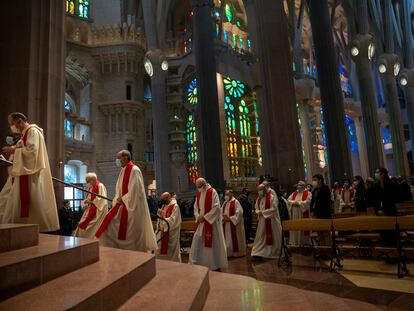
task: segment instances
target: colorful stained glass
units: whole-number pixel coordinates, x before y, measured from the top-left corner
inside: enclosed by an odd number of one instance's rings
[[[75,1],[73,0],[66,0],[66,12],[73,15],[75,14]]]
[[[228,78],[224,78],[224,81],[223,79],[225,89],[229,94],[235,98],[241,98],[245,93],[245,86],[242,82]]]
[[[73,112],[73,108],[71,104],[68,100],[65,99],[64,102],[64,107],[65,111],[72,112]]]
[[[231,8],[229,4],[226,4],[225,7],[225,12],[226,18],[228,22],[232,22],[233,18],[233,13]]]
[[[69,120],[65,119],[64,122],[64,129],[65,137],[69,139],[72,139],[73,137],[73,133],[74,127],[73,123]]]
[[[78,15],[83,18],[89,18],[89,0],[78,0]]]
[[[187,99],[190,104],[194,106],[197,105],[198,101],[198,91],[197,82],[196,78],[194,78],[189,85],[187,91]]]
[[[358,152],[358,143],[356,133],[355,123],[347,114],[345,118],[347,128],[348,130],[349,137],[349,141],[350,147],[352,152]]]
[[[189,182],[194,184],[199,176],[199,167],[198,165],[199,161],[197,145],[197,137],[195,124],[194,119],[192,114],[190,114],[187,119],[186,126],[186,130],[187,152],[187,163]]]

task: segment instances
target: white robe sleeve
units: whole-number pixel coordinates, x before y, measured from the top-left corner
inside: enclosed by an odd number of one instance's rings
[[[270,204],[270,208],[266,210],[264,208],[262,212],[263,216],[265,219],[270,218],[278,212],[278,198],[272,194],[271,197]]]
[[[218,220],[220,219],[222,211],[221,211],[219,198],[217,192],[213,190],[212,206],[211,210],[206,214],[204,216],[205,220],[209,223],[212,224]]]
[[[310,206],[312,198],[312,194],[309,192],[307,197],[306,200],[302,201],[299,202],[301,209],[302,213],[303,213],[309,210],[310,208]],[[302,196],[303,198],[303,193]]]
[[[235,202],[235,215],[230,217],[231,222],[236,226],[243,220],[243,210],[241,206],[241,205],[237,199]]]
[[[293,192],[288,198],[287,202],[288,202],[287,206],[290,219],[291,217],[292,219],[292,205],[297,201],[293,200]]]
[[[196,220],[197,220],[199,216],[199,212],[197,204],[197,197],[196,197],[193,208],[194,212],[194,216]]]
[[[127,208],[128,211],[133,211],[135,210],[137,206],[136,204],[132,204],[132,200],[134,197],[134,192],[140,193],[141,191],[140,187],[142,186],[139,182],[139,180],[138,169],[134,166],[131,171],[128,187],[128,193],[122,196],[122,200]],[[118,181],[121,182],[122,184],[122,181]]]
[[[259,202],[257,198],[255,205],[255,213],[259,215],[260,215],[260,207],[258,203]]]
[[[107,204],[105,199],[99,197],[95,197],[95,198],[92,202],[101,212]],[[105,187],[101,182],[99,185],[99,190],[98,194],[105,197],[107,196],[107,192]],[[89,198],[90,200],[90,196],[89,194]]]
[[[175,205],[171,214],[170,217],[164,219],[168,222],[170,230],[176,229],[176,228],[180,226],[181,220],[180,212],[178,204],[175,204]],[[163,229],[164,232],[168,231],[168,227],[166,223],[164,221],[160,221],[162,225]]]
[[[19,141],[15,150],[14,157],[14,163],[11,170],[11,175],[15,177],[25,175],[32,175],[38,172],[46,167],[46,165],[44,157],[46,156],[43,151],[43,147],[44,141],[43,136],[39,130],[34,128],[28,129],[26,144],[24,147],[22,140]]]

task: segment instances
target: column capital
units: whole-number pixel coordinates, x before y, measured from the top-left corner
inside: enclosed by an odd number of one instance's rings
[[[214,8],[214,4],[213,0],[191,0],[191,7],[193,8],[200,7],[204,7],[208,6],[212,8],[213,6]]]

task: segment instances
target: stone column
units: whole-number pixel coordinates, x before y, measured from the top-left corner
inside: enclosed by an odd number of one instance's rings
[[[64,143],[63,122],[64,114],[63,109],[65,78],[64,74],[66,50],[65,33],[65,6],[64,1],[43,0],[36,1],[16,0],[17,1],[3,3],[0,15],[0,72],[2,79],[0,86],[0,138],[3,142],[5,134],[9,132],[7,121],[7,115],[15,110],[27,114],[30,122],[36,123],[44,129],[51,170],[53,175],[59,178],[63,178],[63,157]],[[58,204],[63,201],[63,188],[55,184],[55,188]],[[4,178],[5,170],[0,169],[0,173]],[[9,25],[13,25],[12,30]]]
[[[303,143],[304,151],[306,159],[307,173],[307,180],[310,180],[314,174],[314,169],[313,150],[311,140],[311,136],[309,122],[309,106],[306,100],[302,104],[299,109],[301,122],[301,128],[303,139]]]
[[[330,176],[332,181],[340,181],[347,177],[352,177],[352,165],[350,152],[348,142],[348,138],[345,127],[345,119],[343,98],[340,83],[339,69],[333,39],[332,29],[327,0],[307,0],[308,4],[314,44],[318,76],[322,105],[324,113],[324,119],[326,128],[327,144],[329,159]]]
[[[292,60],[289,47],[287,21],[282,0],[258,0],[254,1],[248,0],[246,4],[246,11],[255,14],[254,18],[248,15],[249,21],[249,29],[253,28],[252,42],[253,50],[257,54],[259,61],[260,92],[258,94],[258,107],[260,119],[263,162],[263,170],[265,174],[269,174],[276,179],[278,184],[288,189],[300,179],[304,177],[303,161],[300,134],[296,110],[292,68]]]
[[[218,97],[216,71],[214,33],[212,18],[212,9],[214,5],[213,0],[192,0],[191,4],[193,12],[193,32],[197,82],[199,87],[198,97],[200,102],[197,107],[200,121],[198,125],[198,130],[200,139],[199,144],[201,175],[216,188],[221,189],[225,188],[223,173],[222,146],[221,140],[220,121]]]
[[[374,171],[372,174],[369,169],[369,167],[368,169],[369,163],[367,153],[365,137],[364,138],[364,133],[362,125],[362,118],[358,116],[354,118],[354,120],[356,131],[357,139],[359,154],[360,165],[362,177],[365,179],[370,176],[374,176]],[[381,154],[381,160],[383,159],[382,152]]]

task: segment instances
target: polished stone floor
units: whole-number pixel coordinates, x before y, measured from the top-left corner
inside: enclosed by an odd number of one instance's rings
[[[229,265],[227,269],[223,269],[222,272],[250,276],[260,281],[290,285],[302,289],[326,293],[343,298],[348,298],[363,301],[376,305],[384,310],[414,310],[414,294],[410,293],[410,288],[414,283],[414,279],[412,275],[407,277],[402,280],[398,280],[397,275],[390,273],[374,273],[376,271],[362,272],[363,265],[370,267],[375,267],[379,263],[362,260],[359,262],[346,262],[352,267],[360,267],[360,271],[345,270],[341,272],[330,272],[326,263],[314,260],[313,256],[309,255],[293,254],[291,266],[286,266],[278,267],[277,261],[273,260],[253,260],[250,256],[239,258],[229,259]],[[399,286],[389,285],[395,290],[383,289],[388,287],[384,285],[388,282],[399,282]],[[183,260],[186,261],[188,256],[183,256]],[[389,269],[392,272],[395,266]],[[410,271],[414,271],[413,266]],[[401,282],[406,282],[405,285]]]

